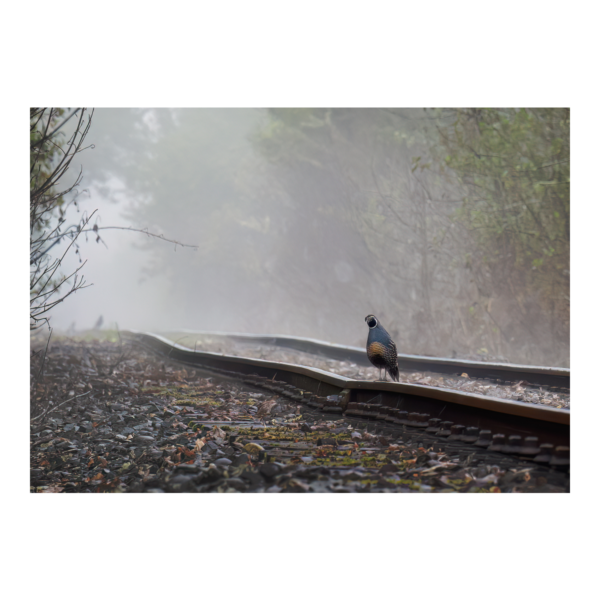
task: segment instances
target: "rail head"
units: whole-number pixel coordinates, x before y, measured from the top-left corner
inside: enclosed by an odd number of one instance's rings
[[[443,357],[436,357],[398,353],[399,366],[404,369],[427,370],[434,372],[462,372],[481,373],[481,376],[505,377],[510,380],[526,379],[530,377],[532,383],[570,386],[570,369],[535,365],[466,360]],[[284,335],[269,335],[211,331],[198,331],[183,329],[179,332],[190,335],[219,337],[243,342],[275,345],[336,358],[350,359],[359,363],[368,364],[364,348],[327,342],[313,338]]]
[[[217,360],[224,361],[232,366],[238,365],[255,366],[263,369],[278,370],[311,378],[338,389],[363,390],[378,392],[386,392],[430,398],[452,404],[475,408],[517,417],[521,417],[570,426],[570,410],[534,405],[527,403],[424,385],[390,382],[356,380],[311,367],[287,363],[268,361],[261,359],[242,357],[210,352],[192,350],[157,334],[129,330],[122,333],[124,336],[147,345],[168,357],[185,361],[200,368],[206,360]]]

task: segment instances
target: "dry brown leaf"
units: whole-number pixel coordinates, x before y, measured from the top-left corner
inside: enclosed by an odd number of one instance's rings
[[[213,438],[220,438],[225,439],[226,435],[226,433],[221,429],[217,426],[215,425],[211,431],[211,434]]]
[[[259,455],[257,454],[261,451],[265,451],[263,447],[255,443],[247,443],[243,448],[244,450],[250,454],[255,455]]]
[[[57,493],[61,492],[64,488],[64,487],[53,485],[51,485],[44,489],[39,490],[39,493]]]
[[[273,407],[277,404],[276,400],[271,400],[263,402],[259,405],[258,410],[256,414],[257,417],[261,418],[269,415]]]

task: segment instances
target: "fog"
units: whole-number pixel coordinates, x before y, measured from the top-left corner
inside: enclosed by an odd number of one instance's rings
[[[94,146],[77,155],[64,179],[72,181],[81,167],[78,203],[67,212],[70,223],[97,210],[91,222],[99,224],[100,241],[93,233],[65,258],[62,271],[67,275],[86,261],[81,271],[91,286],[76,292],[51,311],[51,326],[60,331],[91,329],[102,315],[103,326],[155,331],[186,329],[299,335],[362,347],[368,335],[364,317],[373,312],[392,335],[400,352],[565,366],[569,365],[569,245],[568,196],[555,196],[533,181],[536,198],[521,190],[516,201],[514,171],[501,172],[489,186],[498,199],[498,209],[487,196],[474,196],[487,172],[474,174],[464,132],[457,134],[455,111],[403,109],[96,109],[85,144]],[[519,122],[520,130],[540,161],[559,135],[552,128],[559,117],[533,114],[535,124],[545,119],[538,135],[530,122]],[[518,236],[520,230],[538,227],[549,241],[539,248]],[[183,247],[136,232],[106,226],[142,229],[197,248]],[[474,140],[494,144],[494,133],[480,128]],[[561,176],[544,173],[543,181]],[[481,228],[492,233],[482,239]],[[502,213],[501,225],[492,220]]]

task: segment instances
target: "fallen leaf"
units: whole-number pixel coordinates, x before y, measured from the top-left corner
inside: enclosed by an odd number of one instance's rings
[[[63,491],[64,487],[62,487],[54,485],[49,485],[51,486],[47,486],[45,489],[41,489],[40,488],[39,493],[58,493],[62,491]]]
[[[259,451],[264,451],[263,447],[255,443],[247,443],[243,448],[245,451],[253,455],[258,455]]]
[[[211,435],[215,438],[220,438],[225,439],[226,435],[226,433],[221,429],[217,426],[215,425],[211,431]]]
[[[269,415],[273,407],[277,404],[276,400],[271,400],[263,402],[259,405],[258,410],[256,414],[257,417],[261,418]]]

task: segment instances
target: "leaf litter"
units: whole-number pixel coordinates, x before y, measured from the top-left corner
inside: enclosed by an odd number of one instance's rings
[[[353,493],[370,492],[433,493],[566,492],[570,483],[566,473],[501,455],[494,464],[472,448],[460,449],[428,440],[411,431],[376,431],[377,425],[350,418],[332,418],[273,394],[267,394],[231,379],[221,378],[162,359],[135,346],[105,341],[84,342],[66,339],[53,341],[40,378],[40,353],[33,354],[31,362],[31,416],[42,415],[31,424],[30,491],[42,493],[185,492]],[[77,397],[81,389],[88,394],[65,404],[65,399]]]

